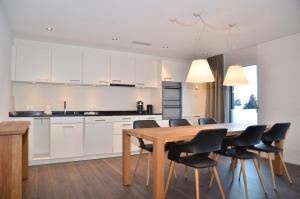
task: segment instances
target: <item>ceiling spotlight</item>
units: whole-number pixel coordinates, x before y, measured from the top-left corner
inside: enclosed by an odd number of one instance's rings
[[[50,32],[54,30],[54,28],[52,27],[47,27],[44,29]]]
[[[174,17],[170,17],[169,19],[170,23],[171,21],[172,23],[177,21],[178,20]]]
[[[112,37],[113,42],[114,41],[118,41],[119,40],[118,37]]]
[[[163,46],[162,47],[162,48],[167,49],[170,47],[166,45],[165,45]]]

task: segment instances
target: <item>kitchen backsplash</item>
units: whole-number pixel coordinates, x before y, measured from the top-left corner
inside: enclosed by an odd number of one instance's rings
[[[154,95],[157,95],[157,89],[138,88],[118,87],[99,87],[87,86],[65,85],[36,84],[28,83],[13,83],[12,100],[16,111],[37,110],[43,111],[47,103],[49,104],[52,111],[58,111],[63,110],[63,101],[67,100],[67,109],[70,110],[84,111],[89,110],[136,110],[136,101],[140,100],[144,101],[144,105],[154,103],[154,112],[160,112],[160,106],[155,107],[155,101],[161,101]]]

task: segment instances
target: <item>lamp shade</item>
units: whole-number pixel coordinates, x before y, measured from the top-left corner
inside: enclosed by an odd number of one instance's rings
[[[246,75],[242,66],[238,65],[231,65],[233,66],[229,66],[224,80],[223,85],[228,86],[234,86],[248,84],[248,81]]]
[[[197,60],[194,60],[191,65],[189,70],[187,78],[186,77],[186,82],[191,83],[200,83],[211,82],[215,81],[215,80],[209,65],[206,59],[201,59]]]

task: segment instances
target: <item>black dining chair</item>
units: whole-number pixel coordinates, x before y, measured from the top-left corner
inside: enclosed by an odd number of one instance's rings
[[[222,144],[222,148],[221,150],[216,152],[217,155],[216,155],[215,159],[217,160],[220,154],[221,155],[229,157],[240,160],[241,166],[241,172],[243,175],[244,184],[246,197],[248,199],[248,188],[246,176],[245,167],[244,161],[247,160],[252,159],[261,184],[264,192],[266,193],[266,189],[261,175],[258,166],[256,159],[257,158],[256,153],[251,152],[247,150],[249,147],[255,145],[259,143],[266,128],[266,125],[254,125],[246,128],[241,134],[237,136],[225,137]],[[213,182],[214,176],[212,174],[209,187],[211,188]],[[234,171],[232,171],[232,181],[234,178]],[[232,148],[228,148],[230,145]]]
[[[190,167],[194,168],[195,172],[195,182],[196,198],[198,199],[200,198],[199,189],[199,169],[206,168],[212,168],[213,172],[218,184],[219,190],[223,199],[225,198],[222,186],[220,182],[219,176],[218,172],[216,168],[217,162],[214,160],[208,157],[208,153],[215,151],[220,150],[223,139],[227,132],[227,129],[212,129],[208,130],[203,130],[198,133],[191,141],[185,142],[178,142],[171,145],[168,155],[168,158],[172,161],[170,166],[169,173],[165,189],[165,198],[173,175],[175,164],[176,163],[182,164]],[[180,153],[187,153],[190,155],[182,157]]]
[[[191,124],[185,119],[170,119],[169,121],[169,125],[170,127],[183,126],[191,126]]]
[[[144,150],[148,152],[148,156],[147,173],[147,179],[146,183],[147,187],[149,185],[150,167],[151,155],[153,151],[153,144],[145,144],[144,140],[141,138],[137,138],[139,143],[139,147],[140,149],[139,154],[134,172],[134,174],[135,174],[138,168],[141,157]],[[133,126],[134,129],[141,128],[160,128],[160,127],[155,120],[136,120],[138,121],[134,121]],[[165,149],[167,152],[168,148],[168,145],[166,145]]]
[[[276,123],[268,130],[264,133],[261,139],[261,143],[255,145],[251,147],[250,148],[250,149],[258,151],[260,158],[261,152],[264,152],[268,154],[269,165],[271,173],[273,186],[274,190],[276,189],[275,179],[273,167],[271,154],[278,155],[282,164],[289,181],[292,185],[292,180],[290,176],[287,168],[282,156],[283,149],[279,147],[273,146],[273,142],[277,141],[284,140],[287,132],[291,124],[292,123]],[[260,160],[259,162],[259,169],[260,167]]]
[[[217,124],[217,121],[213,118],[199,118],[198,121],[199,125],[213,124]]]

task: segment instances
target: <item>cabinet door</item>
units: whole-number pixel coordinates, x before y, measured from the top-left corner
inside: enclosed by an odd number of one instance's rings
[[[158,83],[158,71],[159,63],[157,60],[145,59],[140,58],[136,59],[136,67],[135,72],[136,70],[135,77],[135,83],[136,87],[157,87]]]
[[[83,124],[52,124],[51,127],[51,154],[50,154],[52,158],[63,158],[74,157],[83,155]]]
[[[113,135],[113,152],[116,153],[122,153],[122,135]],[[138,151],[139,150],[137,138],[133,137],[131,139],[131,151],[134,152]]]
[[[189,68],[189,64],[188,63],[169,61],[163,61],[162,66],[162,80],[164,81],[181,82],[185,82],[188,72]]]
[[[85,126],[84,147],[84,154],[87,155],[108,154],[112,153],[113,151],[113,127],[112,123],[103,123],[101,124],[86,124]]]
[[[109,85],[110,75],[110,58],[108,54],[102,51],[98,50],[89,50],[84,53],[83,62],[83,82],[84,84],[103,85]]]
[[[32,43],[34,44],[19,44],[17,45],[15,60],[16,67],[15,71],[16,75],[16,80],[19,81],[42,82],[46,82],[50,81],[51,69],[51,48],[45,45],[40,44],[36,44]]]
[[[52,82],[57,83],[65,83],[80,84],[82,81],[82,68],[83,56],[81,50],[77,48],[73,47],[57,47],[55,46],[52,50]]]
[[[111,56],[111,67],[110,82],[113,84],[127,84],[134,85],[135,81],[135,62],[134,58],[126,55],[119,55],[115,54]]]

